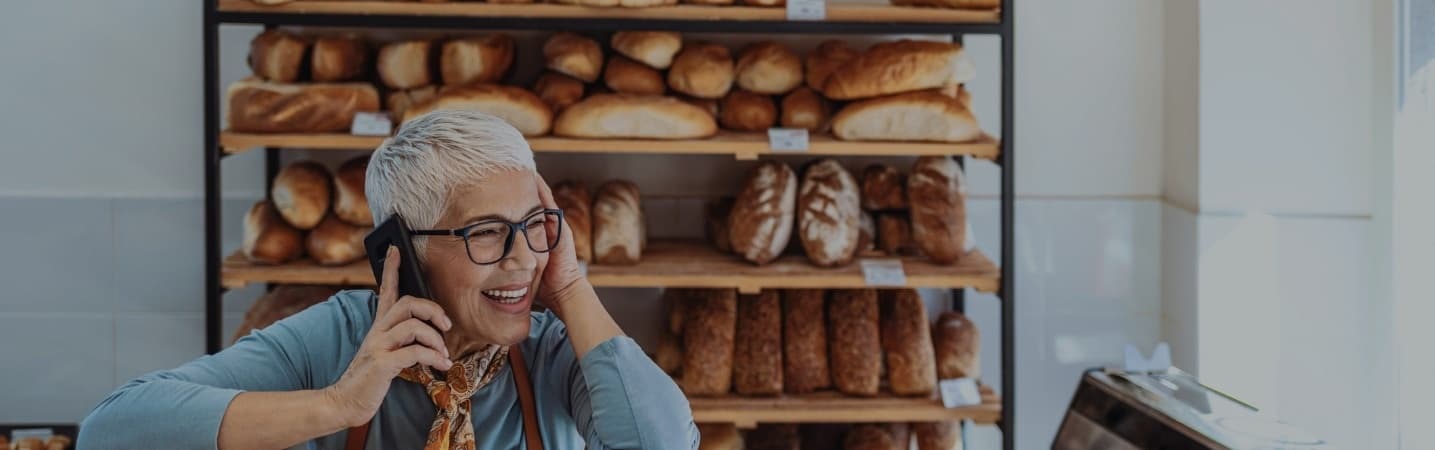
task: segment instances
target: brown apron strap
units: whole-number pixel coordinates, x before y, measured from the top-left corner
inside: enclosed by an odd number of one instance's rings
[[[543,450],[543,445],[538,426],[538,420],[531,382],[525,362],[518,346],[510,347],[509,358],[518,390],[519,399],[523,417],[523,422],[526,445],[527,450]],[[372,420],[359,426],[350,428],[346,438],[345,450],[364,450]]]

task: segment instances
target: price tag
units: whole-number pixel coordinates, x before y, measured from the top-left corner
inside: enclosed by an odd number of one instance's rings
[[[351,134],[365,136],[387,136],[391,135],[392,125],[390,117],[385,112],[359,112],[354,116],[351,126]]]
[[[956,379],[947,379],[939,381],[939,388],[943,404],[947,408],[977,405],[981,404],[981,398],[979,389],[975,380],[971,378],[960,378]]]
[[[904,269],[901,261],[894,259],[865,259],[860,262],[866,285],[871,286],[896,287],[902,287],[907,285]]]
[[[804,129],[782,128],[769,128],[768,133],[770,149],[775,152],[805,152],[808,150],[809,138],[808,130]]]
[[[825,0],[786,0],[786,14],[787,20],[794,21],[818,21],[825,20]]]

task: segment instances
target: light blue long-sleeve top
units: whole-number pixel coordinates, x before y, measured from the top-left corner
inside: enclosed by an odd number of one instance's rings
[[[242,391],[291,391],[326,387],[337,381],[348,367],[373,322],[377,296],[371,291],[342,291],[329,300],[245,337],[227,349],[173,369],[151,373],[125,384],[98,405],[82,423],[77,443],[80,448],[215,448],[222,417],[231,400]],[[632,339],[622,335],[605,341],[578,360],[568,338],[565,325],[550,312],[531,314],[532,324],[528,338],[520,344],[533,381],[540,430],[546,449],[697,449],[699,438],[687,400],[672,380],[655,365]],[[367,449],[421,449],[437,411],[421,385],[395,379],[371,424]],[[472,397],[474,430],[478,449],[524,449],[521,408],[509,366]],[[343,449],[347,430],[311,441],[310,448]],[[265,430],[243,430],[260,434]]]

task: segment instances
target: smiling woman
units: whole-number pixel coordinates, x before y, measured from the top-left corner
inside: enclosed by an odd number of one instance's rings
[[[390,250],[378,291],[344,291],[323,303],[248,336],[223,352],[131,381],[106,398],[84,422],[79,443],[92,448],[283,448],[310,441],[319,449],[366,443],[365,448],[530,448],[577,449],[696,449],[699,437],[685,398],[675,385],[614,322],[579,269],[570,234],[546,184],[536,172],[531,151],[518,131],[495,117],[464,111],[437,111],[407,123],[375,152],[369,165],[365,191],[377,223],[397,213],[412,225],[421,266],[436,299],[400,296],[397,291],[398,252]],[[534,303],[547,307],[547,312],[530,312]]]

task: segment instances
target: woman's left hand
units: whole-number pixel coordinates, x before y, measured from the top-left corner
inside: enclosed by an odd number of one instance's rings
[[[547,265],[542,276],[541,284],[536,299],[543,306],[557,310],[563,299],[571,296],[572,291],[586,284],[586,277],[576,256],[572,233],[566,221],[561,228],[550,224],[546,229],[550,238],[561,230],[562,235],[558,241],[558,245],[550,251]],[[544,208],[558,209],[551,190],[541,175],[535,173],[540,199]]]

